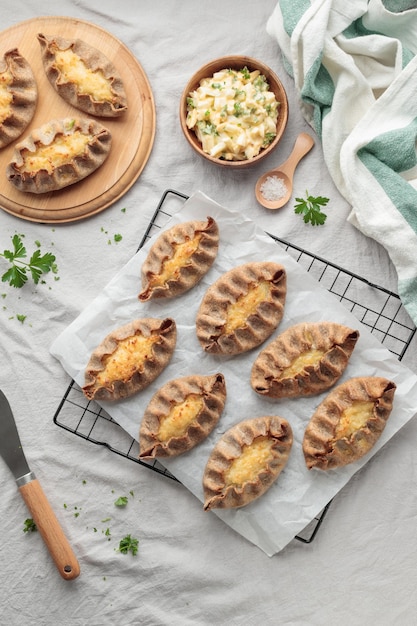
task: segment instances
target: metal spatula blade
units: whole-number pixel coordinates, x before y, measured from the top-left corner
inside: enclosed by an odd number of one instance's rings
[[[68,580],[76,578],[80,572],[79,564],[67,539],[35,475],[30,469],[24,453],[12,411],[5,394],[0,390],[0,454],[13,474],[20,492],[39,531],[42,536],[60,574],[64,579]]]

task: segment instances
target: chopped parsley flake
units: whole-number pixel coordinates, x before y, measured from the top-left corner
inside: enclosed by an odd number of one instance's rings
[[[34,532],[38,530],[36,525],[33,519],[31,518],[29,518],[25,520],[24,525],[23,532],[27,533],[28,532]]]
[[[126,506],[128,502],[128,498],[126,496],[122,496],[118,498],[117,498],[114,503],[116,507],[122,507]]]
[[[136,555],[138,551],[138,546],[139,542],[138,539],[134,538],[129,534],[124,537],[124,538],[120,540],[118,551],[126,555],[129,551],[133,554],[131,555]]]

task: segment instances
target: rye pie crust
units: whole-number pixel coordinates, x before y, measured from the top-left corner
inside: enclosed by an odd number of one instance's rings
[[[139,300],[143,302],[153,299],[164,298],[171,298],[182,294],[194,287],[209,270],[217,256],[219,244],[219,231],[217,223],[211,216],[204,221],[190,221],[177,224],[162,233],[151,247],[141,269],[142,290],[138,296]]]
[[[293,441],[292,429],[286,420],[277,416],[262,416],[241,421],[230,428],[218,441],[212,451],[205,468],[203,477],[204,503],[204,510],[235,508],[245,506],[265,493],[271,486],[284,468],[288,460]]]
[[[16,47],[6,52],[0,62],[0,150],[20,137],[31,121],[36,109],[38,98],[37,84],[31,67],[27,60],[21,55]]]
[[[90,115],[113,118],[122,115],[127,109],[127,99],[122,78],[113,63],[99,50],[80,39],[66,39],[59,36],[48,36],[39,32],[38,39],[41,47],[42,61],[47,78],[57,93],[67,102],[76,108]]]
[[[66,118],[59,120],[53,120],[32,131],[30,135],[15,145],[12,158],[6,169],[7,178],[19,191],[40,194],[56,191],[78,182],[91,174],[101,166],[107,158],[110,151],[112,138],[110,132],[96,120],[84,118]]]
[[[94,399],[98,400],[115,401],[129,397],[145,388],[158,377],[168,364],[173,354],[176,343],[176,325],[173,319],[142,318],[132,321],[110,332],[92,353],[85,371],[85,383],[82,389],[85,396],[90,400]]]
[[[346,381],[332,390],[316,410],[306,428],[303,441],[303,450],[307,469],[316,468],[322,470],[334,469],[355,462],[369,452],[378,440],[384,429],[393,407],[393,402],[396,386],[392,381],[382,377],[357,377]]]
[[[247,263],[236,267],[224,273],[208,288],[202,300],[196,316],[196,331],[198,339],[204,351],[211,354],[236,355],[249,351],[262,343],[272,334],[279,324],[283,316],[287,289],[285,268],[278,263],[265,261]]]
[[[345,370],[359,337],[359,331],[350,328],[334,322],[318,322],[316,323],[301,323],[290,327],[279,335],[261,350],[252,367],[251,374],[251,386],[258,394],[273,398],[289,398],[315,395],[328,389],[337,382]]]
[[[212,375],[192,375],[172,380],[163,385],[152,397],[144,413],[139,432],[140,458],[148,459],[177,456],[191,449],[205,439],[217,424],[223,411],[226,399],[226,386],[224,376],[220,373]]]

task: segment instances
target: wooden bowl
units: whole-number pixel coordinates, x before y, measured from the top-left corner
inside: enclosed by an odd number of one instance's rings
[[[277,146],[285,130],[288,119],[288,102],[285,90],[277,75],[266,65],[256,59],[246,56],[235,55],[220,57],[209,62],[200,68],[190,79],[183,91],[180,102],[180,119],[181,127],[185,137],[191,146],[199,155],[208,160],[223,167],[232,168],[244,168],[260,161],[269,155]],[[276,98],[279,104],[276,135],[273,141],[257,155],[245,160],[230,160],[214,157],[203,151],[201,144],[194,131],[188,128],[186,123],[187,113],[187,99],[190,93],[198,88],[201,80],[210,77],[216,72],[225,69],[241,70],[246,66],[250,71],[259,70],[265,77],[269,85],[269,89],[274,92]]]

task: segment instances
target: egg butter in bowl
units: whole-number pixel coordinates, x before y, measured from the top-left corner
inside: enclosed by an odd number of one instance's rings
[[[285,90],[278,76],[265,64],[248,56],[233,55],[220,57],[205,64],[192,77],[184,88],[180,103],[180,122],[185,137],[193,149],[202,157],[223,167],[236,168],[246,167],[258,162],[268,156],[277,146],[285,130],[288,119],[288,102]]]

